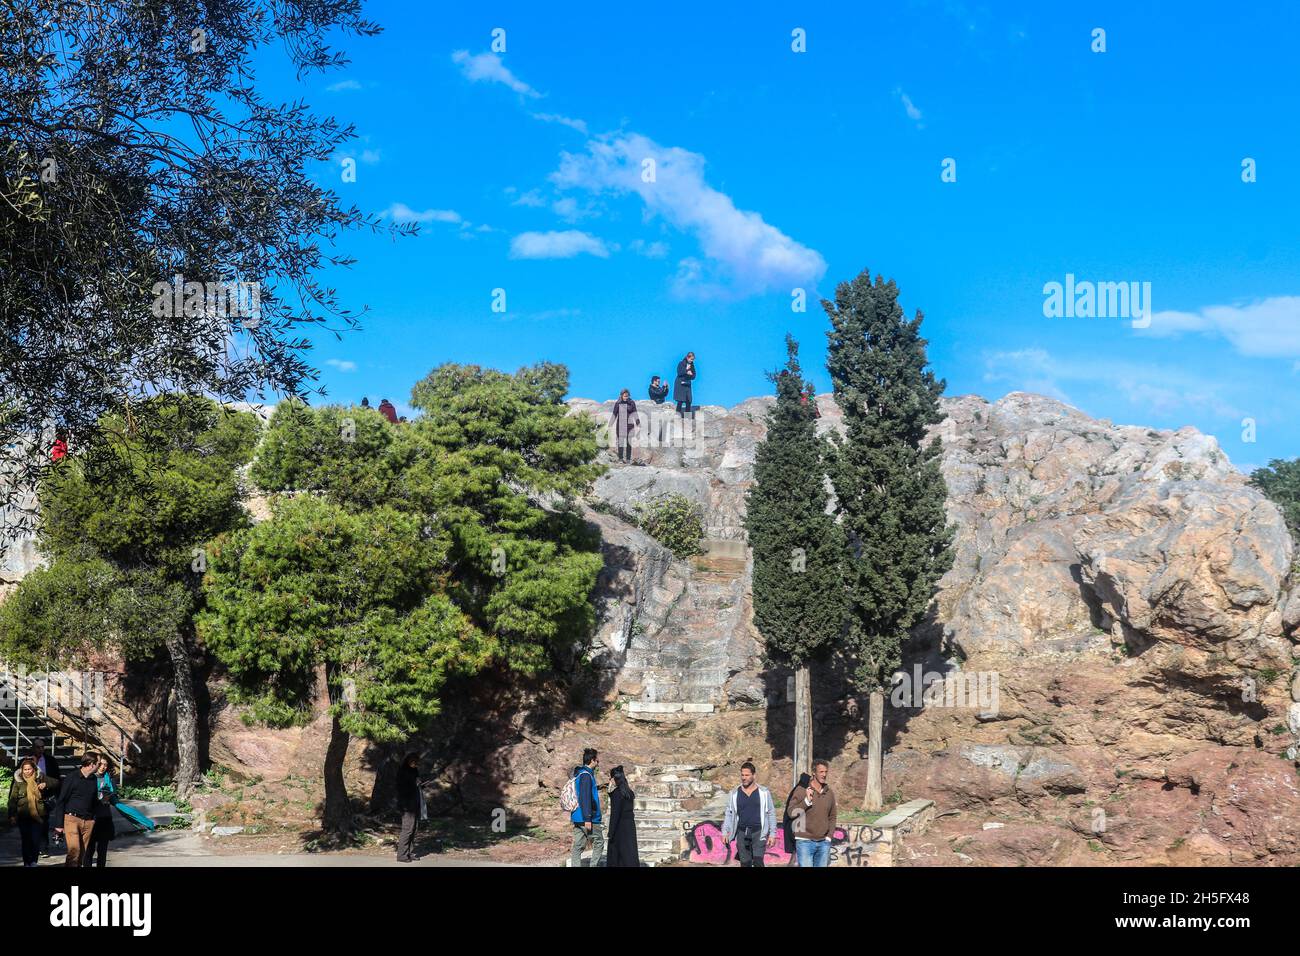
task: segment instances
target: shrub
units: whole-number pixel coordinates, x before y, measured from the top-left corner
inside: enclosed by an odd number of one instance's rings
[[[702,510],[682,494],[671,494],[660,497],[648,504],[636,505],[637,525],[673,552],[676,557],[685,558],[701,552],[700,542],[704,536]]]

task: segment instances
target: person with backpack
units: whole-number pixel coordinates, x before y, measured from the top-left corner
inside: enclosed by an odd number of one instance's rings
[[[640,867],[634,809],[635,793],[631,788],[621,765],[610,769],[611,782],[609,789],[610,821],[606,867]]]
[[[794,795],[801,788],[806,790],[811,782],[811,776],[807,773],[802,773],[785,801],[782,826],[783,832],[783,846],[785,851],[789,856],[788,866],[798,866],[794,829],[795,825],[792,812]]]
[[[741,784],[729,794],[722,829],[723,844],[737,843],[737,857],[742,867],[763,867],[766,849],[774,846],[777,838],[774,806],[769,789],[756,783],[756,767],[750,759],[742,764],[740,774]]]
[[[597,751],[593,748],[586,748],[583,753],[581,766],[575,768],[574,773],[561,795],[561,807],[569,812],[574,831],[570,863],[571,867],[580,867],[582,851],[589,841],[592,849],[590,866],[595,867],[600,866],[604,855],[604,831],[601,807],[595,775],[599,762]]]

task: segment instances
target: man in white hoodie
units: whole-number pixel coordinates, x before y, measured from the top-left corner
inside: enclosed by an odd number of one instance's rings
[[[722,840],[729,845],[734,839],[737,844],[737,857],[742,867],[763,867],[766,849],[776,844],[777,834],[774,805],[769,789],[756,783],[756,769],[752,761],[746,761],[740,769],[741,784],[730,793],[722,829]]]

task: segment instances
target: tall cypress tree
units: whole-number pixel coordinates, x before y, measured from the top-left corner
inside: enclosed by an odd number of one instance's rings
[[[801,397],[813,387],[803,379],[798,360],[798,344],[787,334],[786,343],[788,358],[784,371],[768,374],[776,386],[777,400],[766,419],[766,437],[756,448],[755,483],[748,493],[745,523],[754,557],[752,582],[754,617],[769,659],[795,668],[796,719],[793,775],[809,771],[812,758],[812,706],[809,662],[826,653],[842,631],[845,614],[841,576],[844,551],[843,536],[827,508],[829,496],[824,483],[829,445],[815,433],[815,404]]]
[[[952,564],[951,532],[945,521],[946,486],[940,468],[941,447],[937,437],[926,442],[927,427],[943,420],[939,399],[946,384],[927,369],[926,340],[921,337],[922,312],[907,320],[898,302],[898,287],[864,271],[852,281],[837,286],[834,303],[821,302],[830,319],[828,362],[835,397],[844,415],[845,435],[836,441],[831,477],[848,545],[845,581],[851,608],[848,643],[855,657],[858,687],[870,694],[868,781],[864,809],[880,809],[884,690],[901,661],[902,645],[930,604],[937,581]]]

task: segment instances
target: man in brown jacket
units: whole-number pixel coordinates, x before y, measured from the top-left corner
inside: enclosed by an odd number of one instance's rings
[[[812,780],[806,788],[796,788],[790,798],[788,810],[795,839],[796,854],[799,867],[824,867],[829,865],[831,840],[836,828],[837,809],[834,795],[828,783],[829,765],[825,760],[816,760],[813,766]]]

